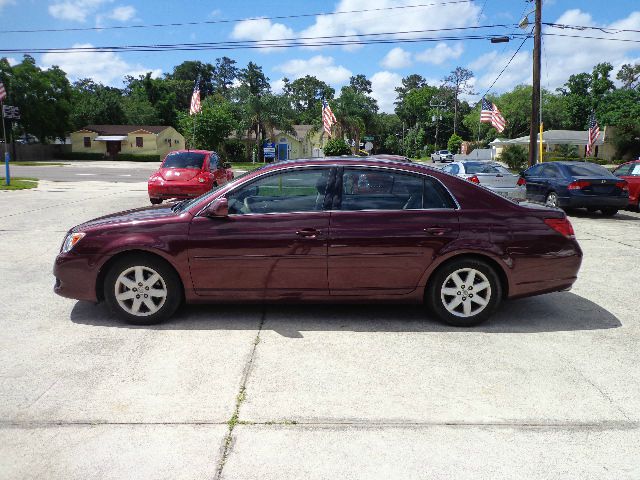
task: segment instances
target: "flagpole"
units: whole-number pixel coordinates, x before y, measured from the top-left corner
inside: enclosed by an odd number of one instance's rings
[[[480,134],[481,124],[482,106],[482,98],[479,104],[480,105],[479,112],[479,117],[478,130],[477,141],[479,144],[480,140]]]
[[[195,141],[196,123],[196,119],[197,113],[194,113],[193,116],[193,123],[192,142],[192,149],[195,149]]]
[[[6,185],[10,185],[10,175],[9,158],[9,154],[7,148],[6,130],[5,121],[4,108],[4,104],[3,100],[0,100],[0,109],[2,112],[2,121],[3,131],[4,149],[5,171],[5,181]]]

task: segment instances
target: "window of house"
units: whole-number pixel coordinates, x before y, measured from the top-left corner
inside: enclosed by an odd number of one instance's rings
[[[84,147],[86,148],[90,148],[91,146],[91,138],[89,137],[84,137]]]
[[[142,148],[143,146],[143,137],[136,137],[136,147]]]

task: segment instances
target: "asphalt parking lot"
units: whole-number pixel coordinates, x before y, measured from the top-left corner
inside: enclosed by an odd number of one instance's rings
[[[130,327],[112,319],[104,307],[57,297],[53,293],[52,263],[68,227],[102,214],[148,204],[145,183],[42,182],[37,190],[0,193],[0,479],[182,479],[205,478],[246,479],[466,479],[639,479],[640,475],[640,317],[637,306],[640,295],[640,213],[622,212],[612,219],[585,213],[570,216],[585,255],[581,274],[572,291],[507,302],[487,324],[474,329],[455,329],[438,323],[415,306],[195,306],[183,308],[171,322],[153,327]]]

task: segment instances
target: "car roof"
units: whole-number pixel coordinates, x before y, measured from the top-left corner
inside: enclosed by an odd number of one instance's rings
[[[311,158],[279,161],[260,166],[258,170],[265,170],[282,166],[311,165],[315,166],[328,164],[338,166],[393,166],[404,167],[408,169],[422,168],[427,170],[440,172],[441,170],[426,164],[386,158],[347,156],[339,156],[335,157]]]

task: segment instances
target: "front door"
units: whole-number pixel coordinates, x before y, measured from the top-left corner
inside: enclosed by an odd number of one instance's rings
[[[346,168],[341,175],[342,190],[339,203],[332,212],[331,217],[328,259],[330,292],[332,296],[375,294],[406,294],[414,291],[438,251],[458,237],[458,217],[454,202],[441,184],[431,177],[405,172],[367,168]]]
[[[121,142],[119,141],[107,141],[106,144],[107,142],[106,148],[107,146],[107,152],[110,157],[114,158],[117,156],[121,149]]]
[[[296,168],[265,175],[228,193],[229,213],[227,218],[196,217],[191,223],[189,257],[193,287],[198,295],[225,298],[295,298],[328,294],[327,263],[327,242],[329,223],[329,212],[324,210],[326,189],[331,167],[319,168]]]
[[[288,144],[286,143],[279,143],[278,146],[278,160],[283,161],[283,160],[287,160],[288,156]]]

